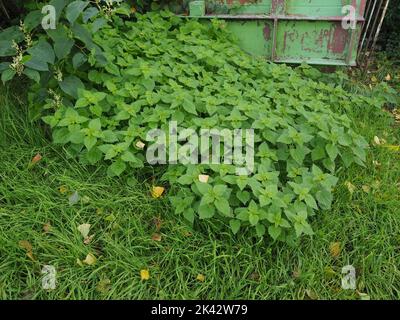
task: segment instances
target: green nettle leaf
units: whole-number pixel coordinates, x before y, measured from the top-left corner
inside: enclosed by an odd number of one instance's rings
[[[216,208],[223,214],[226,216],[230,216],[231,215],[229,202],[224,198],[218,198],[220,199],[216,199],[214,203]]]
[[[87,149],[90,150],[94,147],[97,142],[97,138],[92,136],[88,136],[84,138],[84,144]]]
[[[53,131],[53,142],[56,144],[63,144],[67,143],[70,139],[69,140],[70,133],[68,129],[66,128],[60,128],[62,129],[57,129]]]
[[[290,154],[295,161],[299,164],[302,165],[304,161],[305,157],[309,152],[309,149],[304,146],[298,146],[294,149],[290,149]]]
[[[335,161],[336,158],[339,152],[339,151],[336,145],[332,144],[327,144],[326,146],[326,150],[329,157],[332,161]]]
[[[232,219],[229,222],[229,224],[233,233],[233,234],[237,234],[239,232],[241,225],[241,224],[240,220]]]
[[[2,82],[10,81],[20,69],[31,81],[28,96],[35,114],[51,127],[54,143],[63,145],[69,156],[78,158],[84,164],[98,164],[97,169],[107,168],[108,176],[132,175],[128,170],[144,167],[147,153],[151,147],[149,132],[155,128],[167,133],[172,119],[177,122],[180,128],[229,130],[238,129],[254,129],[254,172],[247,176],[236,175],[237,163],[229,166],[223,144],[229,137],[221,137],[220,154],[225,164],[175,165],[160,165],[149,169],[157,173],[163,171],[161,180],[172,187],[166,196],[170,199],[177,219],[184,219],[193,224],[196,219],[210,219],[214,226],[229,226],[233,233],[249,231],[257,236],[292,242],[301,235],[313,235],[309,219],[320,210],[329,209],[333,200],[332,190],[338,181],[335,166],[364,165],[368,142],[352,130],[352,122],[346,115],[351,101],[357,108],[383,105],[392,94],[389,89],[376,98],[347,92],[342,86],[337,86],[334,74],[329,79],[329,85],[319,79],[324,75],[307,66],[306,73],[290,67],[266,62],[247,55],[234,43],[228,30],[221,28],[221,21],[206,23],[183,19],[167,11],[136,14],[133,20],[119,15],[130,15],[129,6],[113,4],[113,10],[100,10],[94,1],[52,0],[48,3],[56,7],[57,29],[45,31],[37,28],[31,33],[32,45],[27,45],[25,36],[17,26],[0,31],[0,57],[8,57],[0,65]],[[13,40],[25,51],[21,63],[25,66],[23,70],[14,65],[16,52]],[[39,13],[32,10],[25,21],[29,29],[38,24]],[[174,140],[168,135],[165,139],[168,145]],[[241,138],[245,150],[247,137]]]
[[[97,148],[91,148],[86,154],[86,158],[89,162],[89,163],[93,165],[95,164],[102,159],[103,155],[103,153]]]
[[[125,170],[127,166],[126,166],[125,162],[120,159],[116,160],[118,161],[113,162],[113,163],[108,169],[108,174],[111,176],[120,176]]]
[[[246,204],[250,201],[251,196],[249,192],[247,191],[238,191],[236,194],[237,198],[245,205]]]
[[[197,115],[197,113],[195,105],[193,102],[187,99],[185,99],[182,105],[182,107],[183,107],[185,111],[189,112],[189,113]]]
[[[66,9],[66,17],[67,19],[70,23],[72,25],[80,15],[87,6],[89,3],[89,1],[74,1],[68,5]]]
[[[279,237],[282,231],[282,229],[280,227],[276,226],[269,226],[268,228],[268,232],[271,237],[275,240],[277,240]]]
[[[200,205],[198,209],[198,211],[200,219],[208,219],[212,218],[215,214],[215,207],[211,205]]]
[[[78,90],[80,89],[84,89],[85,87],[83,83],[78,77],[74,76],[68,76],[68,77],[63,80],[63,81],[59,83],[60,87],[64,92],[73,97],[77,99],[78,97]]]
[[[186,209],[183,213],[184,218],[190,222],[192,224],[194,223],[195,215],[195,213],[193,209],[191,208],[187,208],[189,209]]]
[[[258,223],[260,219],[259,215],[251,213],[249,213],[249,221],[252,226],[256,226]]]
[[[264,225],[262,224],[258,224],[256,227],[256,233],[258,237],[263,237],[265,235],[266,231],[266,229]]]
[[[332,193],[326,190],[321,190],[316,193],[316,198],[321,207],[326,210],[331,208],[331,206],[333,199]]]

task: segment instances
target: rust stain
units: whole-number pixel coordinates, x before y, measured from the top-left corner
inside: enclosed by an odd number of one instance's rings
[[[340,54],[344,52],[348,38],[348,31],[342,28],[341,24],[336,24],[333,31],[333,36],[330,42],[328,42],[328,50],[332,51],[333,53]]]
[[[271,36],[271,29],[269,25],[267,24],[266,24],[263,30],[264,39],[267,41],[270,40]]]

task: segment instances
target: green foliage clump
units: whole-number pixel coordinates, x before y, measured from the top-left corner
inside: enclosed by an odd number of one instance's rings
[[[348,93],[338,84],[320,81],[323,75],[314,69],[304,66],[297,70],[250,57],[237,47],[222,21],[213,20],[210,24],[181,19],[166,11],[135,16],[135,20],[124,20],[118,13],[130,15],[123,7],[112,12],[88,9],[81,14],[69,5],[63,12],[57,29],[40,35],[27,44],[26,32],[13,29],[8,32],[18,32],[18,47],[27,48],[18,52],[22,66],[18,71],[36,81],[31,88],[31,104],[39,113],[46,112],[43,120],[52,127],[54,143],[64,145],[70,154],[91,165],[108,163],[108,175],[119,176],[146,165],[144,151],[137,143],[145,142],[149,130],[159,128],[168,132],[169,121],[176,121],[179,128],[255,129],[255,170],[249,177],[235,175],[235,165],[222,164],[178,165],[167,165],[162,180],[171,186],[169,195],[176,213],[193,223],[196,218],[209,219],[228,225],[235,234],[241,229],[251,230],[260,237],[268,235],[275,240],[291,242],[303,234],[313,234],[309,220],[318,210],[329,209],[332,202],[332,191],[338,181],[334,174],[339,166],[364,165],[368,143],[351,128],[351,122],[344,112],[349,106],[383,105],[385,99]],[[2,65],[4,81],[18,73],[9,61]],[[208,183],[199,182],[199,175],[209,175]]]

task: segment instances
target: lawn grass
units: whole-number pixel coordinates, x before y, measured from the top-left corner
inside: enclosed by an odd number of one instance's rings
[[[28,120],[24,99],[13,89],[0,86],[0,299],[333,299],[360,299],[368,296],[372,299],[400,299],[400,154],[381,146],[371,146],[366,169],[355,166],[340,172],[340,181],[335,193],[335,200],[332,210],[319,213],[312,222],[315,236],[302,238],[298,247],[290,247],[286,244],[269,242],[242,235],[235,237],[228,233],[215,232],[213,225],[204,222],[191,229],[172,212],[166,199],[154,199],[149,195],[150,181],[144,182],[139,178],[128,186],[123,180],[106,178],[101,168],[85,168],[73,159],[68,159],[64,151],[51,145],[46,139],[42,128]],[[351,116],[358,131],[371,141],[375,135],[385,139],[391,144],[400,144],[400,131],[388,113],[368,110],[353,110]],[[57,270],[57,288],[47,292],[41,288],[41,267],[52,264]],[[341,268],[350,263],[357,270],[357,290],[342,290],[341,285]],[[86,246],[77,228],[82,223],[91,223],[92,242]],[[77,259],[83,260],[89,252],[98,259],[94,265],[79,265]],[[27,165],[38,151],[44,159],[30,170]],[[69,205],[68,195],[77,190],[81,198],[77,205]],[[33,261],[19,243],[25,239],[32,245]],[[337,257],[332,256],[329,247],[333,242],[340,242],[341,251]],[[149,281],[141,281],[140,269],[148,269],[151,275]],[[349,181],[357,188],[352,195],[344,183]],[[151,240],[155,231],[161,234],[161,241]],[[196,279],[198,273],[205,276],[204,283]],[[48,223],[52,226],[49,232],[44,232],[43,227]],[[69,191],[60,193],[60,186]]]

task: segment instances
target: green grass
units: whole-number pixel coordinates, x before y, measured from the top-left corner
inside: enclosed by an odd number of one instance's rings
[[[149,181],[144,184],[140,177],[129,186],[121,180],[107,178],[101,169],[85,168],[73,159],[68,159],[64,151],[54,147],[46,140],[42,129],[28,120],[25,101],[13,90],[0,86],[0,299],[310,299],[361,299],[360,293],[365,293],[373,299],[400,299],[400,153],[395,153],[383,147],[371,147],[366,168],[354,167],[340,172],[340,182],[335,192],[335,202],[332,210],[319,213],[312,222],[315,236],[302,238],[299,246],[294,248],[280,243],[270,243],[243,235],[235,237],[228,233],[215,232],[212,225],[203,223],[191,229],[172,212],[166,199],[156,200],[149,196]],[[371,142],[374,136],[384,137],[392,144],[400,144],[400,130],[393,123],[387,113],[358,110],[351,115],[358,130]],[[41,268],[46,264],[55,266],[57,272],[57,288],[51,292],[41,289]],[[357,269],[357,291],[341,289],[341,267],[351,264]],[[77,227],[84,223],[91,223],[94,237],[90,245],[85,245]],[[73,206],[69,205],[68,194],[59,193],[60,186],[66,186],[71,193],[76,189],[84,200]],[[89,252],[97,257],[96,265],[80,266],[76,259],[83,260]],[[32,244],[33,262],[19,245],[22,239]],[[156,229],[155,218],[162,221],[160,243],[151,239]],[[29,162],[38,151],[43,155],[43,160],[32,169],[28,169]],[[335,258],[330,254],[329,245],[338,241],[341,245],[340,255]],[[151,272],[149,281],[140,281],[140,269],[147,269]],[[346,180],[357,186],[352,196],[345,185]],[[48,221],[52,226],[50,232],[44,234],[43,227]],[[205,274],[205,282],[196,281],[197,274]],[[371,193],[362,190],[363,185],[371,186]],[[109,281],[106,291],[100,284]],[[374,159],[380,163],[378,167],[373,164]]]

